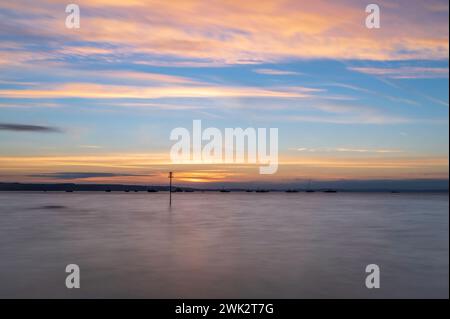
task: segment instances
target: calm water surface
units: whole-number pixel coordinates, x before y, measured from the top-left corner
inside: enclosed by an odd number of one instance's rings
[[[168,209],[168,193],[52,193],[36,193],[2,192],[0,196],[0,297],[119,298],[319,298],[449,297],[449,194],[367,194],[345,193],[330,194],[316,193],[181,193],[174,194],[174,206]],[[72,262],[81,267],[81,289],[65,289],[65,266]],[[381,289],[368,290],[365,286],[365,265],[376,263],[381,269]]]

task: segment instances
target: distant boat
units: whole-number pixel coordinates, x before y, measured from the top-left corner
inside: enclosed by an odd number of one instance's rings
[[[246,192],[250,192],[249,193],[254,191],[252,190],[246,190]]]
[[[109,189],[105,190],[105,192],[112,192],[110,191],[112,190]]]
[[[187,189],[183,191],[186,192],[191,193],[195,191],[191,189]]]
[[[337,193],[337,190],[329,189],[322,191],[325,193]]]
[[[67,190],[64,192],[70,192],[70,193],[74,191],[72,190]]]
[[[296,190],[292,190],[291,189],[289,190],[284,191],[287,193],[297,193],[300,191]]]
[[[268,190],[256,190],[257,193],[267,193],[271,191]]]
[[[396,194],[400,193],[400,191],[393,190],[392,192],[391,190],[391,193]]]
[[[231,191],[229,190],[222,189],[221,191],[220,189],[220,192],[224,193],[228,193]]]
[[[152,193],[158,192],[158,190],[152,189],[148,189],[147,192]]]
[[[127,192],[127,193],[131,191],[127,189],[123,192]]]
[[[134,190],[134,192],[140,192],[138,190]]]

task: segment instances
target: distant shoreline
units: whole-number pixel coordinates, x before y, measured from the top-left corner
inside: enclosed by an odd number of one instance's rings
[[[136,185],[114,184],[86,184],[64,183],[34,184],[36,183],[0,183],[0,191],[5,192],[23,191],[38,192],[128,192],[132,193],[137,192],[147,192],[152,193],[161,191],[169,192],[169,186],[153,185]],[[416,189],[384,188],[362,189],[330,188],[323,188],[311,189],[299,187],[284,187],[280,186],[276,188],[266,187],[251,187],[247,188],[243,187],[238,188],[234,187],[197,188],[181,186],[176,186],[172,188],[172,192],[184,192],[188,193],[197,192],[235,192],[262,193],[275,192],[298,193],[312,193],[316,192],[320,193],[324,192],[329,193],[337,192],[370,193],[412,193],[448,193],[449,189]]]

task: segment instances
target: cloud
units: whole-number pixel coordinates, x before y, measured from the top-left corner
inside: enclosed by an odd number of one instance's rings
[[[199,83],[189,78],[178,76],[174,76],[165,74],[145,72],[127,71],[119,70],[113,71],[109,70],[95,71],[85,71],[87,70],[79,71],[75,70],[70,72],[72,76],[82,76],[86,78],[93,78],[92,82],[96,83],[95,79],[103,79],[101,80],[110,79],[118,79],[120,80],[127,79],[127,81],[137,81],[143,84],[157,84],[161,86],[165,85],[176,84],[181,84],[185,85],[194,84],[199,84]],[[67,73],[68,72],[67,68],[60,71]]]
[[[301,59],[388,60],[424,59],[448,59],[448,18],[437,11],[436,6],[448,12],[448,7],[432,5],[424,1],[401,1],[393,5],[389,2],[382,2],[382,28],[375,31],[367,29],[364,25],[366,14],[360,1],[286,0],[210,1],[206,0],[154,1],[140,1],[124,2],[119,5],[117,1],[93,0],[81,0],[77,2],[82,8],[82,27],[73,32],[64,28],[60,6],[49,0],[38,4],[2,2],[0,8],[11,13],[2,17],[2,30],[9,38],[26,39],[27,44],[40,44],[31,51],[18,56],[21,50],[13,46],[0,56],[0,63],[4,64],[38,60],[61,61],[76,57],[89,59],[95,57],[109,62],[126,61],[152,61],[156,63],[177,63],[185,65],[203,63],[212,65],[223,64],[252,64],[266,62],[275,62],[295,58]]]
[[[114,106],[124,107],[139,108],[145,108],[163,110],[197,110],[205,108],[204,106],[198,105],[187,105],[179,104],[157,103],[153,103],[143,102],[137,101],[139,102],[116,102],[115,101]],[[110,103],[106,105],[111,105],[111,103]]]
[[[403,124],[417,122],[417,121],[426,122],[426,119],[415,119],[384,112],[372,106],[352,104],[333,104],[317,102],[308,105],[309,109],[319,111],[320,113],[301,113],[285,115],[286,114],[275,114],[270,117],[270,121],[299,122],[322,123],[329,124],[369,124],[373,125],[392,124]],[[254,116],[264,121],[264,117],[260,117],[258,115]]]
[[[262,69],[255,69],[253,70],[255,73],[267,75],[299,75],[303,73],[300,73],[292,71],[281,70],[271,69],[266,69],[260,68]]]
[[[351,90],[377,96],[378,97],[382,97],[387,99],[391,101],[403,103],[411,105],[418,105],[420,104],[416,101],[410,99],[393,96],[382,93],[378,91],[371,90],[361,87],[354,85],[342,83],[330,83],[328,84],[323,84],[326,86],[332,86]]]
[[[31,132],[52,133],[60,133],[63,131],[59,128],[47,126],[33,125],[22,124],[0,123],[0,130],[8,131],[27,132]]]
[[[146,99],[169,98],[215,98],[246,97],[285,98],[303,98],[310,97],[312,92],[321,91],[319,90],[310,88],[292,87],[269,89],[254,87],[226,86],[207,85],[201,86],[172,86],[154,87],[132,86],[102,84],[84,83],[68,83],[70,84],[55,85],[47,88],[19,89],[6,89],[0,90],[0,97],[9,98],[85,98],[100,99],[127,98]]]
[[[376,153],[383,154],[396,153],[400,153],[404,152],[402,150],[382,149],[364,149],[346,148],[336,148],[335,151],[337,152],[364,153]]]
[[[371,75],[380,76],[393,79],[426,79],[445,78],[449,77],[449,68],[427,67],[406,67],[388,68],[366,67],[350,67],[349,69],[353,71]]]
[[[350,124],[371,124],[375,125],[398,124],[402,124],[411,123],[415,121],[408,118],[403,117],[399,117],[387,115],[377,114],[349,114],[351,115],[339,116],[320,116],[308,115],[282,116],[274,116],[270,119],[274,120],[278,120],[294,122],[316,123],[335,124],[343,124],[341,125]],[[425,120],[421,120],[422,122]]]
[[[309,156],[292,153],[280,155],[279,170],[276,176],[269,177],[260,175],[257,168],[254,164],[184,165],[177,165],[175,173],[176,178],[184,179],[188,182],[211,181],[223,178],[223,182],[252,180],[281,181],[303,177],[316,179],[331,178],[381,178],[385,177],[394,178],[404,177],[409,179],[426,174],[438,177],[448,178],[448,156],[444,154],[440,156],[434,156],[430,154],[421,156],[408,156],[401,154],[390,156],[351,156],[331,156],[318,153]],[[165,160],[158,160],[159,155],[145,154],[130,154],[110,155],[106,154],[96,157],[89,155],[55,156],[0,156],[0,176],[3,181],[50,182],[54,179],[61,180],[68,178],[80,178],[85,182],[106,183],[161,184],[167,185],[167,172],[174,169],[166,153]],[[111,176],[113,174],[121,176]]]
[[[93,145],[80,145],[77,147],[85,149],[101,149],[102,147],[103,146]]]
[[[309,148],[301,147],[299,148],[293,148],[289,149],[292,150],[302,152],[308,152],[312,153],[325,152],[358,153],[364,153],[383,154],[402,153],[405,151],[393,149],[372,149],[350,148],[343,147],[333,148]]]
[[[53,108],[61,106],[59,105],[61,104],[53,103],[46,103],[39,101],[35,101],[29,100],[25,102],[21,101],[19,102],[21,103],[1,102],[0,103],[0,108]]]
[[[53,173],[39,174],[30,175],[30,177],[39,177],[59,179],[85,179],[103,177],[103,178],[114,177],[129,177],[142,176],[144,175],[128,174],[113,173],[97,172],[57,172]],[[148,176],[152,176],[151,174],[149,175],[145,175]]]
[[[85,155],[45,156],[0,156],[0,171],[4,170],[8,171],[20,169],[21,170],[40,168],[71,167],[72,170],[75,167],[80,170],[88,167],[93,170],[100,168],[114,168],[115,170],[134,169],[144,170],[151,165],[159,166],[160,165],[166,165],[170,163],[170,158],[168,152],[162,153],[141,153],[111,154]]]

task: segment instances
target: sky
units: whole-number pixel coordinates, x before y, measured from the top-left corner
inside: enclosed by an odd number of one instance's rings
[[[306,183],[323,180],[413,180],[448,179],[449,127],[449,8],[447,0],[417,0],[377,1],[381,11],[381,28],[369,30],[365,25],[367,1],[357,0],[324,1],[288,0],[207,1],[193,0],[156,1],[134,0],[126,1],[106,0],[72,1],[80,6],[80,28],[67,29],[65,8],[70,2],[46,0],[26,1],[0,1],[0,182],[55,182],[161,184],[167,183],[167,171],[174,171],[178,184],[194,185],[249,182],[264,183]],[[192,120],[201,120],[203,127],[230,128],[279,128],[279,169],[274,175],[261,175],[256,164],[172,164],[169,155],[171,146],[170,133],[176,127],[192,128]]]

